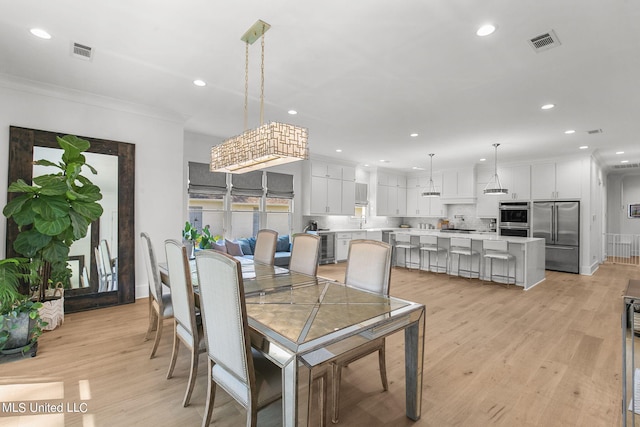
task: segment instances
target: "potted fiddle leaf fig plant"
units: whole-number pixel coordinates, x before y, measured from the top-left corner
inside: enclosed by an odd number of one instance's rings
[[[31,300],[28,296],[21,294],[18,289],[21,280],[29,281],[32,271],[29,267],[28,259],[22,258],[9,258],[0,260],[0,354],[29,353],[35,357],[38,337],[42,334],[43,328],[47,324],[41,318],[38,310],[42,307],[42,303]]]
[[[58,169],[58,172],[34,177],[32,186],[21,179],[10,184],[8,192],[21,194],[11,199],[3,209],[3,214],[17,224],[19,232],[13,244],[14,251],[29,259],[32,269],[39,272],[38,280],[29,283],[36,291],[35,301],[44,301],[46,289],[53,279],[69,277],[67,262],[69,255],[69,249],[73,242],[86,236],[90,224],[102,215],[104,208],[97,202],[103,198],[100,189],[82,174],[84,167],[96,175],[96,170],[87,163],[83,153],[90,148],[90,142],[72,135],[57,138],[58,144],[63,151],[60,161],[56,163],[49,160],[36,160],[34,164]]]

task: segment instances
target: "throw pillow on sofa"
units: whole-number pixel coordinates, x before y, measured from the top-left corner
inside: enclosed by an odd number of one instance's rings
[[[243,254],[246,255],[252,255],[254,254],[256,238],[254,237],[248,237],[250,238],[245,238],[237,239],[237,241],[240,245]]]
[[[227,252],[229,255],[236,256],[243,256],[244,254],[241,245],[238,241],[234,242],[227,239],[225,239],[225,243]]]
[[[289,235],[284,235],[282,236],[278,236],[277,241],[276,248],[276,252],[289,252],[290,250],[290,242]]]
[[[218,251],[225,253],[228,253],[226,245],[224,241],[220,241],[222,242],[214,242],[212,245],[212,249]]]

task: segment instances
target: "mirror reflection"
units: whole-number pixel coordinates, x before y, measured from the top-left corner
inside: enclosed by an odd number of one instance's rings
[[[87,163],[95,168],[98,173],[94,175],[89,169],[81,172],[101,189],[103,198],[99,203],[103,206],[104,212],[100,219],[90,225],[88,235],[73,243],[70,249],[68,265],[71,275],[68,283],[63,284],[68,295],[103,292],[117,291],[118,243],[118,156],[86,152],[85,155]],[[58,164],[64,150],[57,148],[34,146],[33,153],[33,160],[45,159]],[[52,167],[33,165],[33,177],[52,173]]]

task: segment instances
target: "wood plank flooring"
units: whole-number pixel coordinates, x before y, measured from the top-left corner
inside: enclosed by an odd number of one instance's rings
[[[396,334],[387,340],[388,392],[382,392],[375,354],[353,364],[344,370],[340,406],[340,426],[612,426],[621,424],[621,344],[620,321],[622,294],[630,278],[640,278],[638,267],[605,264],[592,276],[547,272],[545,281],[529,291],[472,280],[396,268],[392,272],[391,295],[423,303],[427,306],[422,419],[414,423],[404,416],[404,367],[403,334]],[[67,315],[63,326],[42,336],[37,357],[0,364],[0,426],[200,426],[204,409],[206,361],[201,357],[199,375],[189,408],[181,407],[189,368],[187,351],[181,352],[172,380],[164,379],[170,358],[172,321],[168,321],[155,359],[147,358],[153,341],[143,341],[148,319],[146,298],[130,305]],[[212,426],[236,426],[244,424],[245,411],[219,388]],[[30,414],[30,399],[41,404],[70,404],[63,414]],[[344,264],[321,266],[319,275],[343,279]],[[260,414],[263,425],[273,424],[279,414],[277,405]],[[20,415],[20,402],[26,404],[26,412]],[[13,413],[7,402],[15,404]]]

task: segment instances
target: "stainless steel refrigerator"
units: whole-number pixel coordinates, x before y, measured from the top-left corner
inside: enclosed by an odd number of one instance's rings
[[[532,212],[532,237],[545,238],[546,269],[551,270],[574,273],[579,273],[579,252],[580,242],[579,238],[580,230],[580,212],[579,201],[558,201],[556,202],[534,202]]]

